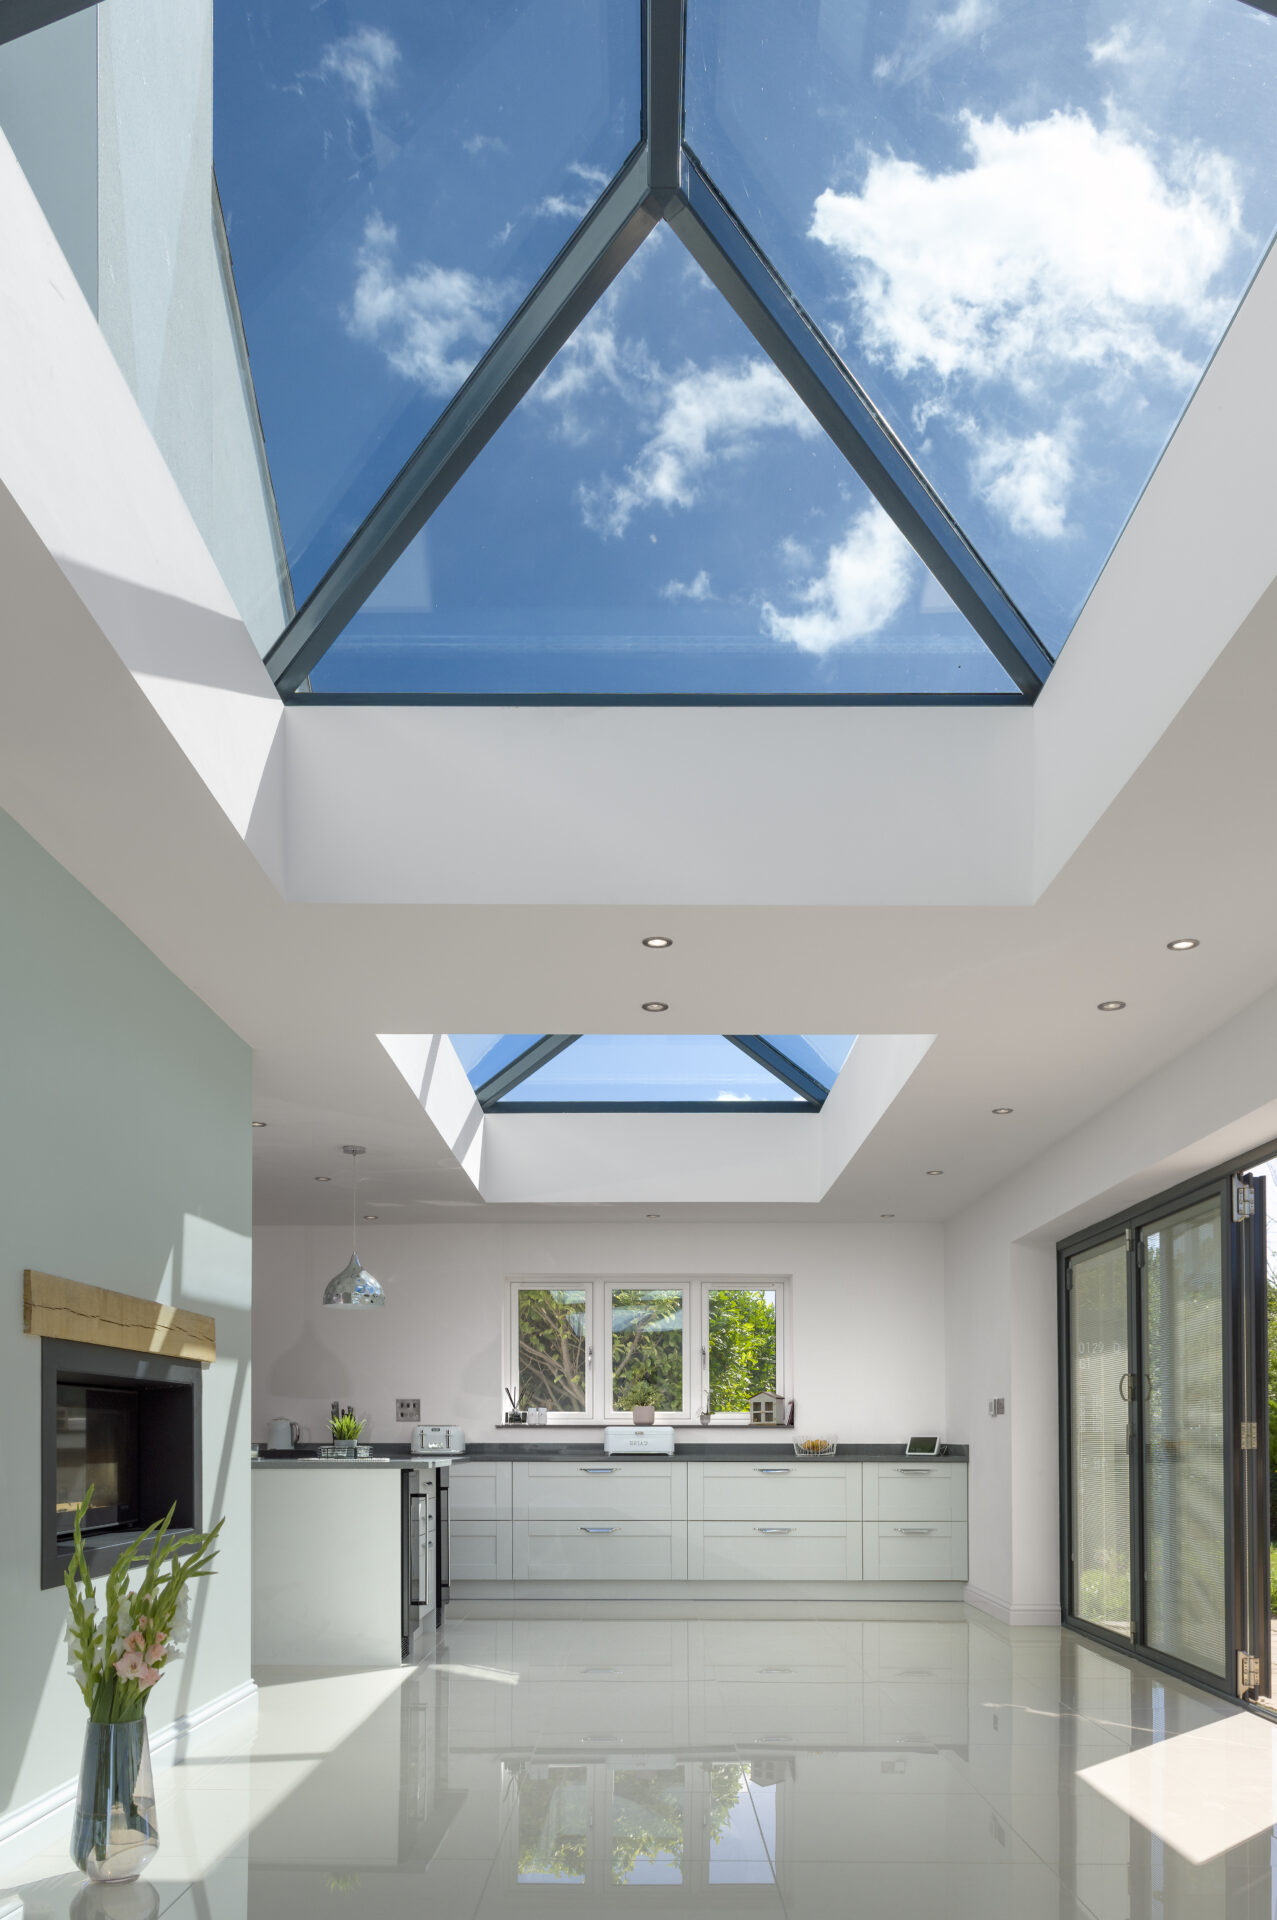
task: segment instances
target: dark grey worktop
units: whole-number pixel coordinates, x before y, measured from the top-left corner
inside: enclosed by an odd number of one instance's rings
[[[540,1459],[598,1460],[606,1457],[617,1460],[664,1459],[669,1455],[640,1453],[605,1456],[601,1443],[507,1442],[468,1445],[463,1456],[435,1453],[413,1457],[406,1446],[389,1443],[375,1446],[373,1456],[365,1461],[320,1461],[314,1448],[299,1447],[294,1453],[272,1453],[264,1449],[254,1462],[259,1465],[281,1465],[393,1467],[453,1459],[525,1460]],[[717,1443],[676,1440],[674,1458],[690,1461],[776,1459],[797,1459],[791,1441],[736,1441]],[[903,1444],[839,1444],[836,1457],[839,1462],[896,1460],[905,1458]],[[938,1458],[965,1462],[969,1456],[966,1444],[947,1447]]]

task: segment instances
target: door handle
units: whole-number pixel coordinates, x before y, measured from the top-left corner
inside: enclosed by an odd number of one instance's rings
[[[793,1532],[795,1528],[788,1526],[757,1526],[754,1530],[762,1534],[789,1534]]]
[[[912,1467],[898,1467],[895,1471],[900,1474],[929,1474],[934,1470],[929,1467],[910,1466]]]
[[[599,1535],[610,1535],[618,1530],[610,1526],[582,1526],[579,1530],[586,1534]]]
[[[578,1468],[578,1471],[587,1474],[613,1474],[618,1470],[612,1466],[585,1466]]]
[[[787,1474],[791,1469],[787,1466],[770,1466],[768,1467],[755,1467],[754,1472],[762,1474]]]
[[[1131,1394],[1131,1388],[1135,1383],[1135,1377],[1131,1372],[1126,1372],[1120,1378],[1118,1384],[1119,1395],[1124,1403],[1130,1404]]]
[[[893,1529],[897,1534],[906,1535],[929,1535],[935,1531],[934,1527],[924,1526],[899,1526]]]

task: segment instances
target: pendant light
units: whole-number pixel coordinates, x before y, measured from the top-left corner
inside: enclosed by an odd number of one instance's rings
[[[352,1255],[346,1267],[329,1281],[324,1290],[322,1304],[329,1307],[346,1308],[363,1308],[385,1306],[386,1296],[381,1284],[362,1267],[355,1249],[355,1229],[358,1179],[357,1156],[363,1155],[366,1150],[362,1145],[343,1145],[342,1151],[356,1161],[352,1189]]]

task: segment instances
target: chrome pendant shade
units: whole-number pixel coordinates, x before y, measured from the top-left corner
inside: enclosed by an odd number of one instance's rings
[[[354,1243],[358,1177],[356,1167],[352,1189],[352,1255],[346,1266],[326,1284],[321,1303],[328,1307],[352,1309],[385,1306],[386,1295],[381,1285],[361,1264]],[[345,1145],[341,1150],[355,1159],[366,1151],[363,1146]]]

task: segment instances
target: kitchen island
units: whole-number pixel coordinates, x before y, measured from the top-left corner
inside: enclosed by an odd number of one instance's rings
[[[419,1653],[434,1624],[436,1588],[438,1465],[398,1456],[336,1461],[295,1454],[254,1459],[252,1478],[253,1571],[252,1588],[252,1641],[254,1662],[273,1665],[389,1666]]]

